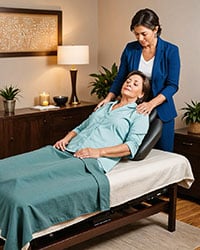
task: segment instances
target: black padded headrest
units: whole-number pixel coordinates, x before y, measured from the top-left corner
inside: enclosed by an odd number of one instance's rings
[[[157,113],[156,109],[153,109],[149,116],[149,121],[151,125],[151,122],[155,120],[155,119],[159,117],[157,117]]]
[[[149,129],[142,142],[135,156],[132,160],[134,160],[136,161],[144,159],[155,145],[159,139],[161,135],[162,131],[162,121],[157,117],[157,113],[156,110],[153,110],[149,116],[149,120],[150,124],[149,125]]]

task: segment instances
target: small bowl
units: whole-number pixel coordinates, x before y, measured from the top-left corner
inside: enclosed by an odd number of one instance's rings
[[[53,99],[57,106],[63,107],[61,106],[66,106],[67,100],[68,102],[68,97],[66,96],[54,96]]]

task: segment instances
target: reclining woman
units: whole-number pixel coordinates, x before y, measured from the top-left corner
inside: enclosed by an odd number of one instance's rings
[[[121,157],[128,156],[133,158],[146,133],[147,133],[149,121],[148,120],[148,116],[138,114],[136,111],[136,105],[147,99],[150,89],[149,81],[146,76],[140,71],[133,71],[128,76],[122,88],[120,101],[110,102],[93,113],[86,121],[69,133],[62,139],[55,143],[54,147],[63,151],[67,151],[72,152],[74,157],[83,158],[93,158],[97,159],[98,163],[103,169],[106,172],[112,169],[120,159]]]
[[[137,151],[149,127],[149,120],[148,115],[140,114],[136,112],[137,103],[146,100],[150,89],[149,81],[145,75],[139,71],[134,71],[129,74],[122,88],[120,101],[110,102],[100,108],[89,116],[90,117],[60,140],[53,146],[47,146],[34,151],[0,160],[0,236],[6,240],[4,250],[18,250],[31,241],[33,232],[37,232],[60,222],[66,221],[81,215],[97,211],[103,211],[109,209],[109,183],[105,173],[109,171],[125,156],[133,158]]]

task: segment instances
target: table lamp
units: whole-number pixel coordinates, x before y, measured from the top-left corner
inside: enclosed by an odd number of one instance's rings
[[[71,77],[71,81],[72,89],[71,97],[69,101],[69,104],[75,105],[80,103],[77,96],[76,91],[76,84],[77,74],[78,70],[76,69],[76,65],[87,64],[89,63],[89,46],[85,45],[61,45],[63,46],[58,46],[57,57],[57,63],[63,65],[71,65],[70,73]]]

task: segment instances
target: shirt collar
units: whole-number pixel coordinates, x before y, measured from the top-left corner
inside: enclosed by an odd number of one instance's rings
[[[133,103],[130,103],[121,107],[122,108],[127,108],[127,107],[132,109],[136,109],[137,105],[136,102],[131,102]],[[109,103],[110,105],[109,104],[109,109],[110,111],[113,106],[114,105],[117,103],[118,103],[118,101],[114,101]]]

